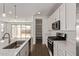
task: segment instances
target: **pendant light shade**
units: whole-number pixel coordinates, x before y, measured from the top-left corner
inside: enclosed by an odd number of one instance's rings
[[[15,11],[15,20],[16,18],[16,5],[14,5]]]
[[[2,16],[5,17],[6,17],[6,13],[3,13]]]
[[[3,4],[3,11],[2,16],[5,17],[6,17],[5,8],[5,4]]]

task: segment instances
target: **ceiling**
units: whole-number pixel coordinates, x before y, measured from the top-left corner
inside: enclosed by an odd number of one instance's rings
[[[29,19],[33,16],[37,14],[37,12],[40,12],[40,16],[46,16],[47,17],[51,15],[51,12],[52,14],[55,10],[60,4],[58,3],[15,3],[17,4],[11,3],[6,3],[5,6],[6,18],[4,18],[2,17],[3,7],[2,8],[3,4],[1,2],[0,4],[0,19],[8,19],[9,20],[10,18],[11,22],[14,18],[15,16],[15,10],[14,5],[16,5],[16,15],[18,20],[23,20],[27,21],[27,19]],[[13,12],[11,13],[13,14],[9,14],[9,11]]]

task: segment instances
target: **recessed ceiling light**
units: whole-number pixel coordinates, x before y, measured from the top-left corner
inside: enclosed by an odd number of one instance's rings
[[[4,40],[1,40],[0,42],[3,43],[4,43]]]
[[[40,14],[40,12],[37,12],[37,14]]]
[[[9,11],[9,14],[12,14],[12,11]]]
[[[6,17],[6,14],[4,13],[1,15],[4,17]]]
[[[1,24],[2,27],[4,24]]]

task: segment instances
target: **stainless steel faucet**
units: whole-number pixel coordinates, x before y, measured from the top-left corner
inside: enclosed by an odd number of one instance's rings
[[[9,33],[5,33],[2,38],[4,40],[6,38],[8,38],[8,42],[10,45],[11,40],[10,39],[10,34]],[[4,37],[7,35],[8,35],[8,37]]]

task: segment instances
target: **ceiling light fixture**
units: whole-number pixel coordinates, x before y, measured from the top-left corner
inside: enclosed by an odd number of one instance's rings
[[[12,11],[9,11],[9,14],[12,14]]]
[[[14,5],[14,11],[15,9],[14,16],[14,21],[16,22],[18,20],[16,20],[18,16],[16,14],[16,5]]]
[[[3,11],[2,16],[5,17],[6,17],[5,8],[5,4],[3,4]]]
[[[14,5],[15,9],[15,16],[14,16],[16,20],[16,5]]]
[[[39,12],[36,13],[39,14],[40,14],[40,10]]]

